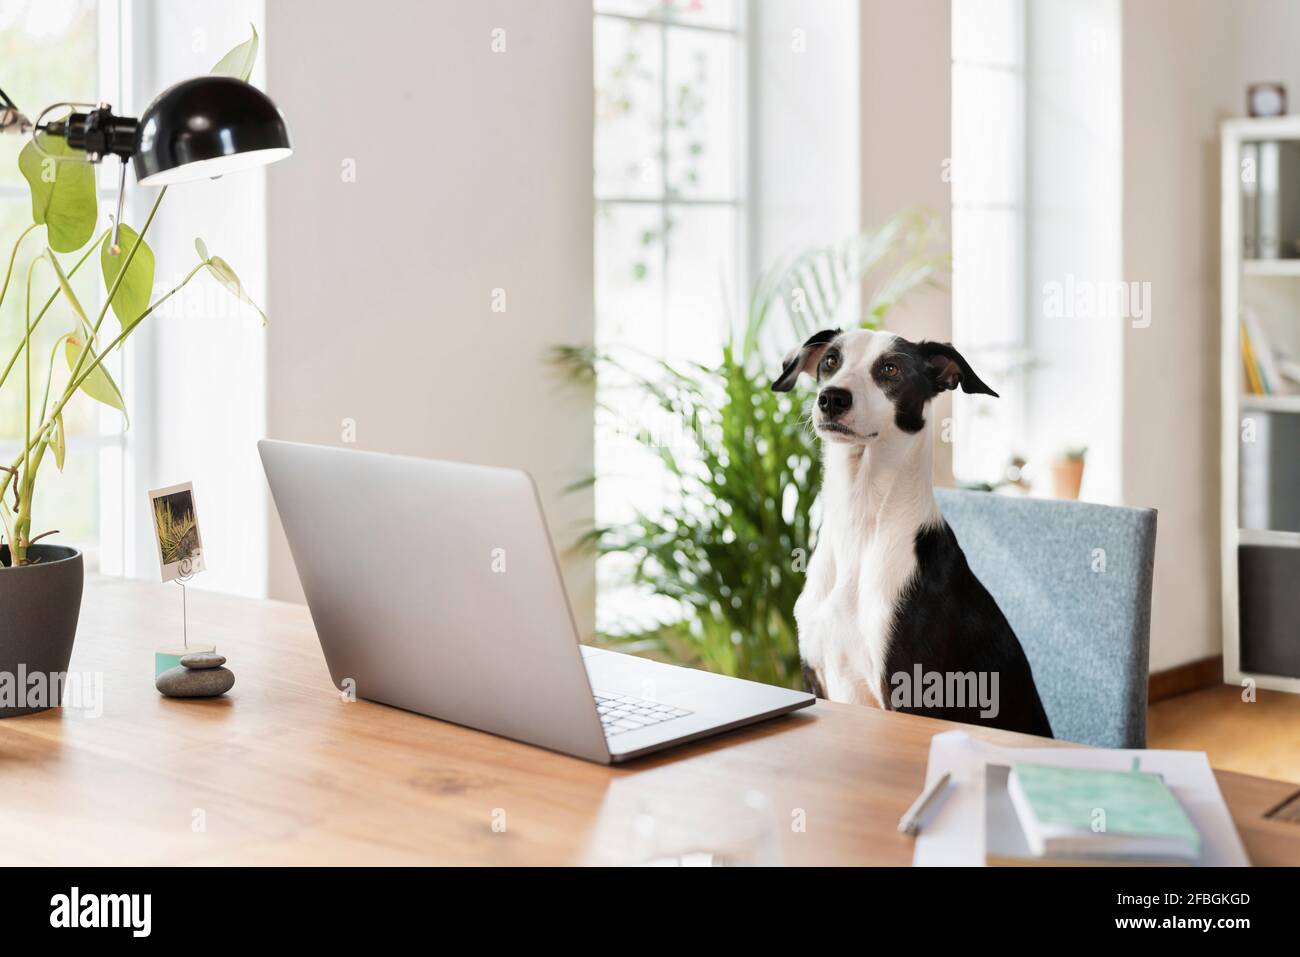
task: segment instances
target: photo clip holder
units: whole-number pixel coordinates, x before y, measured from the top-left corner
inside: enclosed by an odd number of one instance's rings
[[[182,594],[182,646],[188,654],[189,651],[188,638],[188,623],[186,583],[192,579],[195,573],[192,558],[186,557],[181,560],[177,576],[172,580],[180,587]]]

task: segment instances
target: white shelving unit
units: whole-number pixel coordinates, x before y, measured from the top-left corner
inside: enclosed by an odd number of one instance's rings
[[[1300,276],[1300,260],[1281,259],[1277,260],[1268,260],[1249,259],[1241,261],[1243,275],[1252,276]]]
[[[1235,119],[1224,122],[1221,132],[1221,193],[1222,197],[1221,280],[1222,498],[1222,587],[1224,682],[1236,684],[1249,677],[1261,688],[1300,693],[1300,676],[1243,671],[1242,626],[1242,590],[1239,575],[1242,548],[1260,547],[1276,551],[1286,568],[1291,566],[1286,550],[1300,550],[1300,531],[1241,528],[1241,447],[1243,424],[1252,415],[1300,415],[1300,395],[1258,395],[1246,394],[1239,340],[1239,322],[1243,306],[1249,306],[1267,329],[1268,334],[1300,357],[1300,258],[1254,259],[1243,257],[1242,218],[1242,144],[1269,141],[1300,141],[1300,115],[1265,119]],[[1300,644],[1300,592],[1279,597],[1292,603],[1293,640]],[[1300,179],[1299,168],[1283,172]]]
[[[1300,412],[1300,395],[1264,395],[1244,394],[1239,397],[1241,410],[1247,411]]]

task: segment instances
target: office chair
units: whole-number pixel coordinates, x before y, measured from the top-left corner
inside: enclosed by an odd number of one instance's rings
[[[1100,747],[1145,748],[1150,612],[1157,512],[1145,508],[1115,507],[1069,501],[1011,497],[982,492],[935,489],[939,507],[954,532],[974,573],[992,594],[1023,645],[1056,738]]]

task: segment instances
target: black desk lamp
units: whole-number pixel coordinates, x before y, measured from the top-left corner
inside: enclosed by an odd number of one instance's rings
[[[83,113],[74,111],[91,104],[58,103],[46,108],[34,122],[28,122],[0,89],[0,132],[9,129],[32,133],[36,149],[55,161],[71,161],[70,157],[53,155],[43,150],[36,133],[63,138],[69,147],[83,152],[87,161],[98,164],[106,155],[117,155],[122,163],[112,246],[116,250],[124,194],[126,162],[132,160],[139,185],[160,187],[205,178],[215,178],[232,171],[264,165],[286,158],[293,153],[286,124],[271,100],[258,88],[233,77],[208,75],[180,82],[158,95],[139,119],[115,115],[109,104],[100,104]],[[64,106],[75,109],[61,120],[44,122],[45,115]]]

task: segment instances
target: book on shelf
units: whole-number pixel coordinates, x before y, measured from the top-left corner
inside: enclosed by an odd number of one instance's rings
[[[1300,415],[1289,412],[1269,413],[1252,412],[1253,433],[1239,444],[1239,525],[1243,529],[1300,532],[1300,497],[1295,493],[1300,487],[1300,457],[1295,453],[1300,447]]]
[[[1249,308],[1242,308],[1240,325],[1241,351],[1247,389],[1251,394],[1266,395],[1287,394],[1299,380],[1295,374],[1300,373],[1300,365],[1279,353],[1273,346],[1270,338],[1256,312]]]
[[[1243,382],[1245,390],[1248,394],[1259,395],[1267,394],[1264,385],[1254,353],[1249,332],[1247,325],[1243,319],[1239,324],[1240,349],[1243,366]]]
[[[1242,143],[1241,152],[1242,160],[1241,167],[1242,175],[1241,182],[1242,206],[1241,213],[1242,235],[1242,254],[1245,259],[1259,258],[1258,225],[1258,190],[1259,142]]]
[[[1255,189],[1257,208],[1255,222],[1258,259],[1275,259],[1281,257],[1282,203],[1280,194],[1281,182],[1281,144],[1275,141],[1265,141],[1257,144],[1258,158]]]

